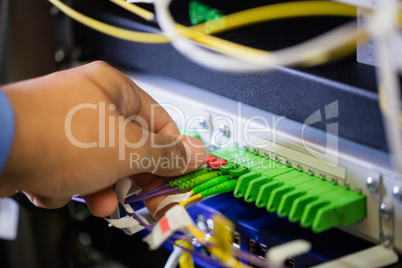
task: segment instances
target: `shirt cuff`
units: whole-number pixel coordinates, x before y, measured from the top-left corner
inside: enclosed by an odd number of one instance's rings
[[[12,146],[14,135],[14,130],[15,126],[13,109],[11,103],[5,94],[0,87],[0,174],[2,173]]]

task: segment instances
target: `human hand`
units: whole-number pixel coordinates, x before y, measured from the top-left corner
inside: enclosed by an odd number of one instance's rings
[[[55,208],[63,206],[70,200],[72,195],[79,194],[84,197],[92,213],[97,216],[107,216],[115,210],[117,201],[112,185],[121,178],[129,177],[146,190],[154,188],[166,183],[164,176],[174,176],[189,172],[201,166],[205,157],[205,150],[200,141],[191,137],[181,136],[175,124],[165,110],[143,91],[124,74],[103,62],[94,62],[80,67],[4,86],[3,90],[8,96],[13,106],[16,125],[13,146],[7,163],[0,178],[0,196],[9,196],[20,190],[26,194],[33,204],[40,207]],[[163,158],[172,165],[138,165],[138,159],[144,158],[159,164]],[[146,203],[152,214],[163,197],[158,197]]]

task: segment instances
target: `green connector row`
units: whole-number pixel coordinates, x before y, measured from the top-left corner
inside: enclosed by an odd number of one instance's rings
[[[189,15],[191,23],[194,25],[212,20],[222,17],[224,14],[223,12],[217,9],[204,4],[199,1],[193,0],[189,2]]]
[[[229,163],[224,167],[220,168],[221,172],[232,173],[237,170],[247,170],[247,173],[240,175],[233,193],[235,197],[239,198],[243,197],[246,202],[254,202],[257,207],[265,207],[268,212],[276,212],[279,217],[288,217],[289,221],[294,222],[299,221],[301,226],[305,228],[311,227],[313,231],[318,233],[329,229],[338,225],[348,225],[358,221],[363,220],[366,216],[366,197],[363,195],[333,184],[332,183],[310,175],[242,149],[234,147],[230,147],[212,152],[216,157],[226,159]]]

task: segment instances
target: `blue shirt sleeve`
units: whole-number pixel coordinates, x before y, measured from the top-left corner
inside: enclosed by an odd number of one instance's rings
[[[14,127],[15,129],[14,120],[14,115],[11,103],[5,94],[0,87],[0,174],[1,174],[9,155],[12,146],[14,134]]]

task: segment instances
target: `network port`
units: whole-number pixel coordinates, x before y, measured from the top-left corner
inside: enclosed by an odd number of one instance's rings
[[[261,243],[260,243],[253,239],[248,239],[248,252],[253,255],[261,259],[265,259],[265,257],[267,250],[267,246]]]
[[[240,233],[239,233],[235,231],[233,233],[233,238],[232,247],[237,250],[240,250],[241,240]]]

